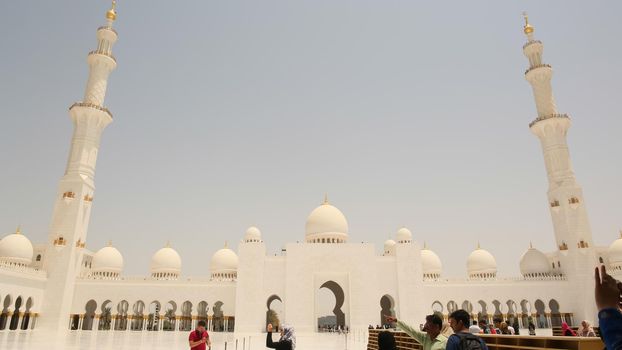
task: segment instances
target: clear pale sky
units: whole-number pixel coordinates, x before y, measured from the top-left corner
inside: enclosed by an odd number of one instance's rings
[[[522,75],[528,64],[521,51],[524,43],[522,11],[529,11],[536,37],[545,44],[544,61],[554,68],[553,88],[559,110],[574,119],[568,138],[575,172],[584,190],[595,243],[609,246],[622,226],[622,137],[621,2],[521,1],[457,1],[453,2],[377,1],[173,1],[119,0],[116,27],[120,39],[112,50],[119,64],[110,79],[106,103],[115,120],[104,132],[97,165],[95,198],[86,247],[95,251],[111,240],[125,257],[125,275],[147,275],[151,255],[169,240],[183,258],[183,275],[206,275],[210,257],[226,240],[234,249],[249,225],[260,227],[270,255],[278,252],[285,242],[303,241],[305,219],[327,192],[331,202],[345,213],[350,227],[350,242],[372,242],[380,255],[383,242],[404,224],[443,259],[445,277],[461,277],[466,275],[466,258],[479,242],[496,256],[500,276],[518,275],[518,260],[531,241],[544,252],[556,249],[546,198],[547,183],[539,141],[527,128],[536,115],[531,88]],[[58,181],[64,172],[72,129],[66,108],[82,98],[87,76],[86,53],[96,48],[95,29],[103,23],[109,1],[40,1],[2,1],[0,80],[0,165],[0,233],[9,234],[20,223],[23,231],[35,244],[46,241]]]

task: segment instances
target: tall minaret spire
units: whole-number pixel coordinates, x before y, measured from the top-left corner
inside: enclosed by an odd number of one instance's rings
[[[533,29],[525,14],[525,22],[524,31],[528,38],[528,42],[523,47],[523,52],[528,59],[530,65],[525,74],[525,78],[532,85],[538,117],[530,123],[530,129],[540,140],[544,156],[549,185],[548,195],[550,208],[554,226],[557,246],[562,250],[571,249],[581,249],[593,246],[591,230],[589,224],[581,187],[577,182],[573,170],[566,138],[571,122],[567,115],[558,113],[554,100],[551,85],[552,69],[550,65],[542,63],[543,43],[533,39]]]
[[[593,306],[593,291],[585,287],[592,283],[593,266],[597,264],[589,222],[582,190],[575,177],[571,161],[566,137],[571,124],[570,118],[565,114],[560,114],[557,110],[551,87],[552,70],[551,66],[542,62],[543,43],[533,38],[534,29],[530,24],[525,13],[525,24],[523,28],[528,40],[523,47],[523,51],[529,62],[529,67],[525,73],[526,80],[531,84],[536,104],[537,116],[529,125],[531,130],[539,139],[541,143],[549,185],[547,196],[555,234],[556,244],[559,250],[556,257],[561,269],[556,272],[564,274],[573,285],[570,289],[575,291],[577,300],[581,300],[575,314],[580,318],[586,318],[596,313]]]
[[[116,1],[112,1],[112,7],[106,13],[106,25],[97,29],[98,48],[88,54],[89,75],[83,101],[76,102],[68,109],[74,128],[68,160],[64,176],[60,180],[59,186],[50,227],[48,245],[44,257],[44,268],[48,274],[44,301],[42,305],[40,326],[52,329],[62,330],[67,328],[76,279],[80,271],[84,246],[86,241],[91,208],[95,190],[94,181],[95,169],[101,135],[105,127],[112,122],[112,115],[104,106],[104,101],[109,73],[116,68],[116,61],[112,54],[112,47],[117,39],[117,32],[111,27],[116,18]]]

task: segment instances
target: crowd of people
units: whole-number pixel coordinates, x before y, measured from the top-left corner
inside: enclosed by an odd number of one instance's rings
[[[480,350],[488,350],[486,344],[478,334],[519,335],[519,326],[517,321],[512,322],[495,319],[491,325],[485,320],[471,320],[470,314],[464,310],[456,310],[449,315],[448,328],[439,314],[426,315],[425,323],[420,329],[416,329],[392,316],[385,316],[387,323],[395,323],[397,327],[421,344],[424,350],[457,350],[461,349]],[[599,311],[598,316],[600,328],[600,335],[608,350],[622,350],[622,282],[616,280],[607,273],[605,266],[595,268],[595,300]],[[573,330],[566,322],[562,322],[562,336],[596,337],[597,335],[589,322],[584,320],[577,331]],[[395,339],[392,332],[388,331],[378,333],[378,344],[379,350],[397,350]],[[535,335],[535,325],[530,321],[528,328],[529,335]]]
[[[425,322],[420,329],[416,329],[392,316],[385,316],[387,322],[383,327],[395,323],[397,327],[421,344],[424,350],[488,350],[487,344],[478,334],[486,334],[519,335],[519,328],[517,322],[512,323],[496,318],[491,326],[484,320],[471,320],[471,315],[466,311],[461,309],[453,312],[449,315],[449,322],[445,323],[440,315],[434,314],[426,316]],[[622,350],[622,282],[618,281],[608,274],[604,266],[595,268],[595,301],[599,311],[598,316],[601,336],[608,350]],[[296,338],[294,328],[286,325],[281,328],[279,341],[272,340],[273,325],[267,324],[266,347],[278,350],[295,350],[296,344]],[[206,350],[212,346],[204,321],[199,321],[196,329],[189,334],[189,345],[192,350]],[[588,321],[583,321],[578,331],[574,331],[566,322],[562,323],[563,336],[571,336],[594,337],[596,333]],[[378,342],[379,350],[398,350],[392,331],[383,331],[378,333]],[[535,335],[535,326],[531,322],[528,329],[530,335]]]

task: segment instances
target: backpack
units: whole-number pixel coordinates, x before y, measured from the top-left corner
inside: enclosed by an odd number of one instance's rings
[[[459,332],[461,333],[455,333],[460,339],[460,343],[459,348],[462,350],[483,350],[482,346],[481,341],[479,337],[473,334],[469,333]]]

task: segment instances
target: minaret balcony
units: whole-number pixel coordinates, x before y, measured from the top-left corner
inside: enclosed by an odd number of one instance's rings
[[[540,44],[541,46],[542,42],[539,40],[531,40],[529,41],[523,45],[523,49],[524,49],[533,44]]]
[[[536,124],[541,121],[550,119],[555,118],[570,119],[570,117],[566,114],[552,114],[550,115],[537,117],[534,121],[532,121],[529,125],[530,128]]]
[[[76,102],[70,106],[69,110],[73,109],[75,107],[82,107],[95,109],[103,112],[107,114],[112,120],[112,115],[110,111],[106,108],[92,103],[84,102]]]
[[[530,72],[540,68],[545,68],[552,69],[551,65],[547,64],[537,64],[539,65],[535,65],[529,68],[525,71],[525,75],[526,75]]]
[[[118,35],[118,34],[115,29],[114,29],[110,26],[102,26],[98,28],[97,31],[102,30],[107,30],[111,31],[117,35]]]
[[[113,61],[115,65],[117,63],[115,57],[110,53],[106,51],[100,50],[93,50],[88,53],[88,56],[95,55],[99,55],[107,57]]]

